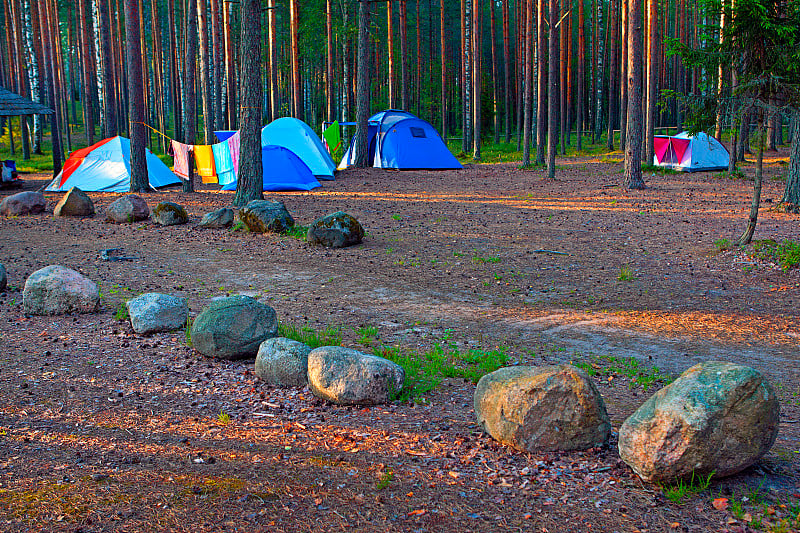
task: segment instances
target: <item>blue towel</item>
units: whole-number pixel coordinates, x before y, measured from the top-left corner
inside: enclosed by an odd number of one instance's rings
[[[227,142],[223,142],[212,145],[212,150],[217,174],[220,185],[225,185],[236,182],[236,177],[230,152],[229,147]]]

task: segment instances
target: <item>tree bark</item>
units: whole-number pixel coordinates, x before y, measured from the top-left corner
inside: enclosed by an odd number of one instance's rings
[[[648,22],[647,43],[648,47],[647,54],[647,104],[645,110],[645,117],[646,123],[643,156],[643,162],[649,165],[653,165],[654,154],[655,115],[657,98],[657,77],[658,69],[657,46],[658,40],[657,29],[658,9],[657,0],[647,0]]]
[[[493,131],[494,143],[499,145],[500,139],[500,124],[499,101],[499,77],[497,61],[498,61],[496,47],[496,23],[495,6],[493,1],[489,0],[488,5],[490,13],[490,48],[492,68],[492,90],[493,112],[493,122],[494,126]]]
[[[223,54],[222,46],[223,42],[221,23],[221,17],[220,2],[224,2],[224,0],[211,0],[210,5],[211,9],[212,65],[213,63],[212,83],[213,105],[213,129],[218,130],[223,128],[223,113],[222,109],[223,85],[224,76],[222,64]],[[212,138],[212,143],[216,140]]]
[[[606,148],[610,151],[614,151],[614,128],[617,112],[616,106],[617,100],[617,95],[615,90],[616,76],[609,76],[607,128],[607,139]],[[617,2],[611,2],[609,9],[609,72],[615,73],[617,69],[617,11],[617,7],[620,2],[625,0],[620,0]]]
[[[559,92],[559,32],[556,26],[559,19],[558,0],[549,0],[549,17],[550,23],[548,39],[548,116],[547,169],[547,178],[552,181],[555,176],[555,160],[558,144],[559,110],[560,103],[558,98]]]
[[[586,62],[585,12],[583,0],[578,0],[578,55],[577,78],[576,117],[576,127],[577,147],[578,151],[582,151],[584,117],[584,113],[586,102],[586,95],[585,82],[586,74],[585,70]]]
[[[744,233],[737,241],[737,246],[743,246],[749,244],[752,240],[757,223],[761,194],[763,175],[763,155],[765,142],[764,119],[764,111],[758,109],[758,121],[757,134],[758,136],[757,161],[753,185],[753,194],[747,227]]]
[[[628,92],[629,96],[627,136],[626,142],[624,168],[624,187],[628,189],[645,189],[641,168],[642,130],[642,78],[643,56],[642,49],[642,19],[641,0],[628,0],[629,40]]]
[[[400,0],[399,5],[400,46],[401,65],[401,105],[402,109],[408,111],[410,107],[408,79],[408,58],[407,25],[407,9],[405,0]]]
[[[333,122],[335,118],[335,113],[334,106],[335,102],[334,89],[334,52],[332,14],[332,4],[331,0],[326,0],[326,67],[325,86],[326,108],[326,121]]]
[[[472,71],[473,83],[473,161],[477,162],[481,160],[481,94],[482,90],[481,77],[482,72],[481,21],[482,17],[481,0],[473,0],[473,67]]]
[[[796,213],[800,213],[800,114],[794,113],[790,121],[792,146],[791,147],[790,158],[787,181],[783,197],[781,201],[787,212]]]
[[[441,86],[440,104],[441,114],[441,134],[445,143],[447,143],[448,133],[447,128],[448,124],[447,117],[448,110],[447,97],[447,74],[446,61],[447,55],[446,51],[445,10],[445,0],[440,0],[440,34]]]
[[[185,37],[185,65],[183,71],[184,78],[183,83],[184,96],[182,100],[184,104],[183,125],[184,143],[194,145],[196,141],[197,133],[196,72],[197,40],[197,3],[193,0],[188,0],[186,14]],[[183,192],[194,192],[194,186],[193,158],[189,157],[189,175],[183,182]]]
[[[99,27],[102,63],[101,67],[103,82],[103,98],[104,118],[103,129],[105,138],[116,136],[119,130],[117,124],[117,106],[114,89],[116,84],[114,70],[113,52],[111,38],[111,25],[108,4],[108,0],[96,0],[99,18]],[[44,24],[43,16],[39,20]]]
[[[512,112],[511,101],[512,103],[511,92],[512,84],[510,79],[511,59],[510,51],[509,18],[509,10],[508,6],[509,0],[502,0],[502,20],[503,42],[504,78],[504,114],[505,140],[506,144],[511,142],[511,122]]]
[[[237,189],[232,203],[236,206],[243,206],[252,200],[263,198],[263,173],[261,155],[261,126],[263,107],[263,88],[261,76],[261,0],[241,0],[241,24],[240,81],[239,92],[241,104],[239,111],[240,137],[240,156]]]
[[[236,59],[233,41],[233,13],[230,2],[223,1],[223,14],[224,22],[223,26],[224,44],[225,66],[225,77],[226,87],[225,91],[226,113],[226,121],[225,128],[229,130],[237,129],[237,120],[238,110],[236,104],[236,72],[235,68],[236,64]]]
[[[268,8],[268,15],[269,53],[270,85],[269,87],[270,107],[273,119],[278,117],[279,102],[278,81],[278,46],[275,9],[276,11],[275,0],[268,0],[267,4]]]
[[[524,28],[524,50],[521,58],[524,63],[523,104],[523,129],[522,166],[526,167],[531,165],[530,157],[532,132],[532,118],[533,68],[532,56],[534,31],[533,30],[533,2],[536,0],[521,0],[525,17]]]
[[[296,119],[304,120],[303,105],[303,98],[301,76],[301,71],[298,40],[299,38],[299,23],[298,4],[297,0],[290,0],[289,4],[290,10],[290,26],[291,48],[291,69],[293,108],[292,114]]]
[[[139,4],[138,0],[124,0],[127,58],[126,56],[128,91],[130,102],[129,128],[131,132],[130,159],[131,170],[130,185],[130,192],[146,192],[149,188],[149,182],[146,161],[146,132],[145,128],[146,114],[143,96],[143,83],[141,39],[139,21],[140,21]]]
[[[621,39],[620,82],[620,115],[619,119],[620,129],[620,141],[619,146],[620,150],[624,152],[626,148],[628,112],[627,114],[628,102],[627,84],[628,74],[628,40],[628,4],[627,0],[621,0],[621,22],[620,26],[621,32]]]
[[[537,0],[537,42],[535,54],[531,51],[532,56],[536,57],[537,65],[537,73],[536,112],[535,116],[536,126],[536,143],[537,147],[536,154],[536,164],[545,165],[546,139],[546,123],[545,119],[547,112],[546,102],[549,95],[546,94],[547,82],[546,58],[545,51],[548,47],[547,35],[545,30],[546,22],[545,10],[547,6],[546,0]]]
[[[466,0],[464,3],[463,19],[464,23],[463,60],[463,80],[464,92],[463,113],[465,118],[464,122],[463,141],[463,150],[466,154],[472,144],[472,129],[473,123],[471,119],[472,114],[473,98],[472,69],[473,65],[472,56],[472,46],[473,42],[472,33],[472,0]]]
[[[369,3],[365,0],[360,0],[358,16],[357,83],[356,99],[357,119],[355,151],[355,167],[364,168],[368,166],[368,141],[369,95],[369,45],[368,41],[369,11]]]
[[[388,107],[394,109],[396,104],[395,85],[394,80],[395,76],[394,61],[394,41],[393,18],[393,0],[388,0],[386,10],[387,38],[387,64],[388,72],[387,76],[388,92]],[[401,61],[405,59],[401,57]]]
[[[61,171],[63,162],[63,154],[61,145],[60,128],[60,119],[57,107],[54,68],[54,55],[51,34],[51,27],[49,18],[47,12],[47,0],[41,0],[38,5],[39,11],[40,27],[42,32],[43,54],[45,65],[46,77],[45,84],[49,102],[55,103],[56,113],[50,114],[52,147],[53,159],[53,174],[56,175]]]
[[[214,132],[214,117],[210,73],[212,59],[210,53],[208,25],[208,12],[206,4],[206,0],[197,0],[197,28],[190,31],[196,31],[198,35],[199,47],[200,75],[200,83],[203,118],[204,144],[210,145],[214,143],[215,139]]]

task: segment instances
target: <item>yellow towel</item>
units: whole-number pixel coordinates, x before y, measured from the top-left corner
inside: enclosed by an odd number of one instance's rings
[[[209,145],[196,145],[193,152],[194,154],[197,172],[202,177],[202,183],[218,183],[214,162],[212,147]]]

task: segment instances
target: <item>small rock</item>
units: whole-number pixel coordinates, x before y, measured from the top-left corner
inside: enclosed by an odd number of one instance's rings
[[[6,270],[3,264],[0,264],[0,292],[5,290],[7,286],[7,275]]]
[[[388,403],[393,395],[401,391],[405,380],[405,372],[402,367],[386,359],[366,354],[347,348],[329,346],[318,348],[310,352],[308,358],[308,379],[310,388],[315,395],[330,402],[342,405],[370,405]]]
[[[88,278],[73,270],[59,265],[53,265],[43,268],[31,274],[25,283],[23,293],[23,306],[26,313],[33,315],[59,315],[73,312],[84,313],[92,313],[98,309],[100,299],[99,290],[96,284]]]
[[[191,339],[193,347],[203,355],[230,360],[255,357],[261,343],[267,339],[276,336],[278,324],[274,309],[247,296],[233,296],[214,301],[196,317],[191,329]]]
[[[239,210],[239,218],[248,229],[254,233],[260,233],[273,232],[280,233],[285,231],[294,226],[294,220],[286,209],[283,201],[257,200],[252,200]]]
[[[307,233],[307,241],[311,244],[318,244],[328,247],[339,248],[361,243],[365,234],[364,230],[360,223],[349,214],[339,211],[315,220],[310,226]]]
[[[203,216],[199,224],[200,227],[210,229],[221,229],[230,227],[233,223],[235,212],[229,208],[223,208],[207,213]]]
[[[152,216],[154,221],[158,224],[163,226],[178,225],[184,224],[188,222],[188,215],[185,209],[181,206],[173,202],[160,202],[153,210]]]
[[[144,199],[135,194],[128,194],[114,201],[106,207],[105,213],[107,222],[120,223],[130,223],[147,219],[150,215],[149,209]]]
[[[738,472],[753,464],[771,448],[777,436],[780,409],[774,390],[762,375],[752,368],[727,362],[711,361],[692,366],[672,383],[658,391],[624,422],[619,431],[619,450],[621,458],[645,481],[666,482],[693,476],[706,476],[713,472],[716,477],[727,476]]]
[[[502,368],[482,377],[478,383],[474,395],[474,409],[479,425],[496,440],[522,451],[563,451],[587,449],[602,445],[607,442],[610,432],[610,423],[602,397],[584,371],[569,365],[540,367],[520,366]]]
[[[71,187],[68,191],[57,204],[54,210],[54,216],[73,216],[82,217],[93,216],[95,213],[94,203],[88,195],[77,187]]]
[[[304,387],[307,381],[308,354],[312,351],[310,347],[300,342],[281,337],[269,339],[261,343],[255,362],[255,374],[267,384],[278,387]]]
[[[47,203],[46,199],[42,193],[30,191],[25,191],[6,197],[0,204],[0,215],[11,216],[19,216],[37,214],[45,211]]]
[[[139,334],[147,334],[178,329],[185,326],[188,318],[188,307],[185,299],[169,295],[156,293],[146,293],[126,302],[132,326],[135,332]]]

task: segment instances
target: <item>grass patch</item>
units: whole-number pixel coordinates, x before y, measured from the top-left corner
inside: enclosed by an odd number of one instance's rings
[[[721,238],[714,241],[714,245],[717,252],[723,252],[728,250],[732,248],[733,244],[730,240],[725,238]]]
[[[404,368],[406,376],[402,389],[393,393],[393,398],[402,401],[408,401],[424,395],[435,388],[446,378],[459,378],[476,383],[482,376],[508,364],[509,358],[506,347],[500,346],[490,350],[480,349],[470,349],[463,352],[450,338],[449,330],[433,347],[424,352],[404,352],[398,347],[382,346],[374,350],[374,354],[392,361]]]
[[[680,174],[681,172],[677,170],[671,168],[658,165],[648,164],[641,164],[641,172],[649,172],[661,174],[665,175],[674,174]]]
[[[629,387],[632,388],[637,386],[646,391],[656,384],[665,385],[674,380],[671,376],[662,372],[658,367],[648,367],[642,366],[641,362],[633,356],[628,358],[606,355],[595,356],[589,361],[571,362],[575,366],[581,368],[591,376],[607,376],[611,378],[615,376],[623,376],[630,379]]]
[[[501,258],[497,256],[482,257],[477,255],[472,258],[473,262],[480,263],[497,263],[501,262]]]
[[[337,327],[329,327],[321,332],[316,331],[308,326],[299,327],[289,323],[280,322],[278,328],[277,336],[291,339],[305,344],[313,349],[324,346],[341,346],[342,342],[341,329]]]
[[[226,425],[230,423],[231,419],[230,415],[221,411],[218,416],[217,418],[219,423]]]
[[[374,341],[377,340],[378,334],[378,328],[375,326],[363,326],[355,329],[355,331],[358,336],[358,343],[367,346],[371,346]]]
[[[633,281],[635,278],[633,271],[629,265],[621,265],[619,274],[617,278],[620,281]]]
[[[303,241],[307,241],[307,235],[309,227],[305,226],[298,225],[294,225],[283,232],[283,235],[297,239]]]
[[[114,316],[115,320],[120,322],[128,320],[130,317],[126,302],[121,302]]]
[[[674,484],[663,485],[662,489],[665,497],[673,503],[680,503],[685,499],[705,491],[709,487],[714,471],[705,477],[701,476],[696,476],[693,472],[689,480],[677,480]]]
[[[381,474],[376,485],[376,490],[381,491],[389,487],[394,478],[394,473],[390,470]]]
[[[748,180],[752,181],[753,178],[749,177],[743,172],[739,170],[735,170],[731,172],[726,171],[713,174],[713,177],[722,179],[737,180]]]
[[[185,327],[185,345],[190,348],[193,347],[191,336],[191,332],[193,321],[192,317],[188,317]]]
[[[800,263],[800,243],[789,240],[785,240],[781,243],[771,240],[762,240],[758,241],[753,241],[751,256],[758,259],[774,262],[778,264],[785,270],[797,267]]]

